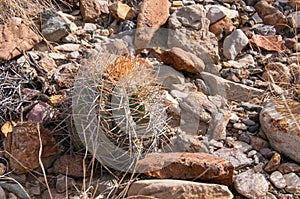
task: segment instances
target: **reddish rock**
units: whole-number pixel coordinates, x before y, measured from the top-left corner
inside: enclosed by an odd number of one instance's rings
[[[255,8],[257,12],[262,19],[264,23],[265,24],[270,25],[274,25],[277,31],[281,31],[283,29],[287,27],[288,22],[286,18],[283,13],[278,10],[278,9],[274,7],[266,1],[264,0],[260,0],[262,1],[257,1],[259,2],[255,4]]]
[[[53,173],[60,174],[67,174],[68,176],[79,177],[83,177],[84,175],[83,161],[83,157],[74,155],[63,155],[54,162],[53,167]],[[90,175],[89,171],[86,171],[86,176]]]
[[[162,53],[160,57],[163,62],[172,66],[176,69],[179,70],[181,70],[192,73],[199,73],[203,71],[205,67],[205,65],[203,61],[195,55],[189,52],[182,50],[181,48],[173,47],[171,50],[165,51]]]
[[[220,40],[225,36],[229,35],[234,29],[235,31],[235,27],[232,22],[230,18],[226,17],[224,17],[224,18],[211,25],[210,24],[209,31],[213,33],[214,33],[217,39]]]
[[[42,37],[41,37],[33,31],[32,31],[30,27],[24,24],[6,24],[4,25],[0,25],[0,63],[11,59],[19,55],[20,55],[22,50],[24,51],[29,50],[35,46],[37,44],[42,41]]]
[[[52,70],[57,68],[57,66],[54,59],[50,58],[52,57],[44,56],[46,57],[41,58],[38,63],[38,65],[43,71],[48,73],[49,72]]]
[[[4,141],[4,149],[8,152],[7,157],[8,155],[9,163],[10,167],[15,173],[20,174],[28,172],[39,167],[39,156],[40,144],[39,137],[42,141],[42,158],[48,157],[57,153],[58,149],[55,141],[54,140],[50,131],[41,126],[40,127],[40,138],[37,124],[33,122],[22,122],[24,123],[19,123],[13,128],[13,132],[8,134]]]
[[[154,34],[159,28],[161,26],[166,23],[167,20],[169,16],[169,1],[167,0],[144,0],[142,4],[140,9],[140,13],[138,14],[137,23],[137,29],[135,37],[135,45],[137,49],[145,48],[150,43],[151,39]]]
[[[224,159],[205,153],[175,153],[155,153],[147,154],[145,158],[138,161],[137,165],[137,171],[144,173],[149,176],[164,179],[168,178],[181,179],[186,179],[201,180],[218,183],[220,184],[229,185],[233,183],[233,172],[234,168],[232,164]]]
[[[284,42],[282,39],[281,35],[270,35],[266,36],[258,35],[254,35],[250,40],[249,38],[249,42],[253,45],[259,48],[269,51],[281,52],[285,50]]]
[[[80,10],[84,21],[87,22],[96,22],[99,18],[102,12],[103,13],[109,13],[107,2],[103,1],[95,0],[80,0]]]
[[[126,4],[123,3],[119,1],[109,6],[109,8],[111,12],[114,16],[114,17],[118,18],[122,20],[126,20],[131,19],[135,17],[135,14],[132,8]]]
[[[300,0],[288,0],[288,5],[293,6],[296,10],[300,10]]]

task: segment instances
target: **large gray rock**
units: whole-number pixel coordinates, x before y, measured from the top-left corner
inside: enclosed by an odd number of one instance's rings
[[[164,198],[197,199],[230,199],[234,197],[227,186],[215,184],[210,184],[194,182],[189,181],[173,180],[142,180],[133,183],[130,187],[128,191],[128,197],[133,198],[145,199],[150,197],[153,198]]]
[[[50,8],[46,8],[48,9],[43,10],[41,14],[41,27],[42,33],[45,38],[50,41],[58,41],[65,36],[70,32],[70,29],[68,23],[60,16],[56,13],[54,9]]]
[[[300,133],[298,121],[299,121],[299,113],[300,103],[296,101],[290,99],[286,99],[286,103],[281,99],[276,100],[274,99],[268,102],[262,110],[260,114],[260,121],[261,127],[263,131],[267,137],[272,148],[298,162],[300,162]]]
[[[184,82],[185,84],[185,79],[184,75],[172,67],[167,65],[158,65],[157,68],[159,80],[164,87],[171,90],[177,90],[178,87],[183,86]]]
[[[243,32],[242,30],[238,29],[234,31],[231,34],[225,38],[223,45],[223,54],[226,58],[231,60],[235,58],[248,43],[249,42],[247,37]]]
[[[250,199],[253,199],[262,198],[267,195],[269,184],[264,175],[260,173],[255,173],[252,169],[245,172],[239,174],[235,177],[234,184],[235,189],[241,194],[246,197]]]
[[[265,91],[260,89],[255,88],[241,84],[226,80],[218,76],[206,72],[202,72],[201,75],[208,88],[210,96],[211,95],[219,95],[227,99],[227,100],[240,101],[247,101],[252,98],[261,96],[263,95]]]
[[[240,149],[234,148],[224,148],[219,150],[213,153],[217,156],[223,158],[231,162],[235,168],[235,169],[239,169],[251,165],[253,161],[252,159],[247,157]]]
[[[203,6],[198,4],[189,6],[185,6],[175,11],[170,17],[168,23],[169,21],[168,39],[167,37],[168,42],[167,44],[169,48],[176,47],[181,48],[186,51],[191,52],[203,60],[206,66],[205,71],[216,73],[218,72],[214,65],[214,62],[218,62],[219,58],[218,51],[218,43],[216,38],[214,34],[209,31],[209,27],[210,21],[206,17],[206,12]]]

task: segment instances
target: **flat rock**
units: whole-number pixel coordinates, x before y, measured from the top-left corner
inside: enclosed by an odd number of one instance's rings
[[[30,171],[39,167],[39,152],[40,148],[39,133],[43,142],[42,146],[43,148],[41,157],[44,158],[54,155],[58,152],[57,146],[55,141],[52,136],[51,132],[47,129],[41,126],[38,131],[37,123],[31,122],[25,122],[19,123],[13,127],[13,132],[8,134],[3,143],[4,145],[4,149],[12,155],[8,157],[10,169],[17,174],[22,174]]]
[[[172,66],[177,70],[181,70],[192,73],[199,73],[203,71],[205,67],[205,65],[203,61],[195,55],[180,48],[174,47],[171,49],[163,52],[160,57],[163,62]]]
[[[285,155],[298,162],[300,162],[300,156],[299,152],[300,148],[300,133],[298,123],[298,119],[300,107],[300,103],[296,101],[290,99],[286,99],[286,103],[289,105],[289,110],[282,99],[271,99],[265,106],[262,110],[260,114],[260,121],[261,127],[263,131],[267,137],[271,146],[277,151]]]
[[[71,31],[69,25],[54,9],[50,8],[46,9],[41,12],[41,31],[43,35],[47,40],[56,42],[57,41],[58,41],[65,36]]]
[[[283,52],[285,49],[284,43],[282,38],[281,35],[269,35],[265,36],[261,35],[253,35],[253,36],[249,41],[251,44],[257,47],[268,51]]]
[[[176,70],[172,67],[167,65],[160,65],[157,67],[159,80],[164,87],[169,89],[172,90],[176,90],[185,83],[185,78],[183,74]],[[181,90],[180,88],[179,90]]]
[[[267,194],[269,186],[269,184],[264,175],[260,173],[255,173],[252,169],[245,172],[241,173],[236,176],[235,175],[234,183],[234,187],[239,193],[248,198],[251,199],[263,198]]]
[[[62,51],[69,52],[79,51],[80,47],[80,44],[76,44],[68,43],[66,44],[62,44],[54,47],[55,51],[56,50]]]
[[[270,180],[275,186],[276,187],[279,189],[282,189],[286,187],[286,181],[283,176],[281,172],[277,171],[274,171],[270,176]]]
[[[217,5],[207,5],[205,6],[206,10],[208,10],[212,8],[216,8],[222,11],[227,17],[231,19],[238,18],[239,16],[239,12],[236,10],[230,9],[224,6],[216,4]]]
[[[300,191],[300,179],[298,175],[294,173],[291,173],[283,175],[286,182],[286,185],[285,190],[290,193],[299,193]]]
[[[248,86],[230,81],[213,74],[205,72],[202,72],[201,75],[202,78],[208,87],[210,96],[211,95],[220,95],[228,100],[239,101],[247,101],[252,98],[256,97],[260,97],[266,92],[263,90],[259,89]]]
[[[137,28],[134,42],[137,49],[139,49],[146,48],[150,42],[155,32],[164,24],[165,24],[169,16],[169,1],[167,0],[144,0],[140,8],[140,13],[138,14],[137,23]]]
[[[283,13],[281,12],[276,8],[270,4],[265,0],[260,0],[262,1],[257,1],[259,2],[255,4],[255,8],[258,14],[262,19],[264,23],[265,24],[270,25],[274,25],[277,31],[281,31],[288,23],[287,24],[287,20]]]
[[[223,148],[219,150],[215,152],[214,151],[214,155],[219,156],[217,157],[223,158],[228,161],[232,163],[235,169],[239,169],[247,166],[251,164],[252,164],[253,160],[252,159],[247,157],[240,149],[234,148]]]
[[[242,30],[238,29],[234,31],[229,35],[225,38],[223,45],[223,54],[226,58],[231,60],[235,58],[242,50],[248,43],[248,39],[246,35],[244,34]]]
[[[298,164],[294,163],[286,162],[288,163],[283,163],[279,165],[278,170],[279,171],[283,174],[285,174],[293,172],[299,173],[300,171],[300,166]]]
[[[21,54],[20,50],[26,51],[31,49],[32,48],[37,44],[42,41],[42,37],[41,37],[33,31],[32,31],[30,27],[24,24],[6,24],[4,25],[0,25],[0,63],[11,59]]]
[[[137,171],[144,173],[149,176],[165,179],[166,178],[187,179],[200,180],[218,183],[228,185],[232,184],[233,180],[233,172],[234,168],[232,164],[224,159],[210,154],[204,153],[175,153],[155,153],[147,154],[145,158],[137,162]]]
[[[227,186],[214,184],[207,184],[203,183],[186,181],[178,180],[171,180],[167,179],[165,180],[142,180],[132,183],[128,191],[128,198],[137,198],[141,199],[152,198],[168,198],[189,199],[230,199],[234,197]]]

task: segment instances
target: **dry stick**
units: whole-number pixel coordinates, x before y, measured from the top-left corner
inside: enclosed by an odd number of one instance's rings
[[[41,167],[45,181],[49,194],[50,198],[53,199],[52,195],[48,182],[45,170],[43,163],[41,159],[42,153],[42,143],[40,129],[40,125],[41,124],[37,123],[37,127],[39,138],[40,145],[39,154],[39,163]]]

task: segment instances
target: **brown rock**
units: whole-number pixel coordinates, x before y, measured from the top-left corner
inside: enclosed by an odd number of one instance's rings
[[[122,3],[118,1],[119,2],[113,3],[113,4],[109,6],[109,8],[111,12],[114,16],[115,17],[122,20],[126,20],[131,19],[135,17],[135,14],[132,8],[126,4]]]
[[[258,151],[259,151],[264,148],[268,148],[269,147],[269,143],[267,141],[260,137],[256,136],[254,136],[250,135],[250,143],[253,148],[254,149]]]
[[[268,63],[265,67],[265,72],[262,74],[262,78],[267,81],[273,82],[280,85],[281,84],[285,85],[285,86],[289,85],[290,82],[292,77],[290,73],[289,67],[279,62],[276,62],[272,63]]]
[[[300,0],[288,0],[288,5],[292,6],[297,10],[299,10],[300,8]]]
[[[262,1],[257,1],[259,2],[255,4],[255,8],[257,12],[262,19],[264,23],[265,24],[270,25],[274,25],[275,29],[280,32],[281,30],[285,28],[288,23],[287,19],[286,18],[283,13],[282,13],[277,9],[271,5],[266,1],[264,0],[260,0]]]
[[[50,57],[46,56],[42,58],[38,61],[38,65],[43,71],[48,73],[49,72],[52,70],[57,68],[57,66],[54,59]]]
[[[232,164],[224,159],[205,153],[178,153],[174,152],[172,153],[155,153],[147,154],[145,158],[138,161],[137,165],[137,171],[144,173],[149,176],[165,179],[165,178],[188,179],[195,179],[218,183],[228,185],[232,184],[233,180],[233,172],[234,168]]]
[[[253,45],[254,45],[259,48],[269,51],[281,52],[285,50],[284,42],[283,41],[281,35],[271,35],[265,36],[259,35],[255,35],[248,41]]]
[[[83,157],[74,155],[63,155],[54,162],[53,169],[53,173],[67,174],[68,176],[79,177],[83,177],[84,175],[83,161]],[[89,175],[89,173],[87,170],[86,175]]]
[[[230,199],[234,197],[227,186],[215,184],[210,184],[195,182],[186,181],[178,180],[172,180],[166,179],[164,180],[143,180],[134,182],[130,187],[128,191],[128,197],[131,198],[145,199],[150,198],[161,198],[161,199],[165,198],[188,199]]]
[[[165,64],[168,64],[172,66],[176,69],[179,70],[181,70],[192,73],[199,73],[203,71],[205,67],[205,65],[203,61],[195,55],[189,52],[182,50],[181,48],[173,47],[171,50],[165,51],[162,53],[160,57]]]
[[[300,162],[300,147],[299,143],[300,143],[299,117],[300,103],[297,101],[290,99],[283,100],[282,97],[278,99],[273,99],[267,102],[267,103],[260,113],[260,120],[261,128],[267,137],[271,146],[277,151],[285,155],[298,162]]]
[[[97,0],[80,0],[80,10],[84,21],[87,22],[96,22],[99,18],[102,12],[103,13],[109,13],[108,9],[108,5],[105,3],[107,2],[103,3],[101,1]]]
[[[13,132],[8,134],[4,141],[4,149],[9,153],[8,156],[10,167],[15,173],[20,174],[30,171],[39,167],[39,152],[40,148],[39,133],[38,127],[36,123],[32,122],[22,122],[24,123],[19,123],[13,128]],[[58,150],[55,142],[50,131],[40,126],[40,134],[42,142],[42,158],[50,156],[56,154]]]
[[[31,28],[24,24],[7,24],[3,25],[0,25],[0,63],[11,59],[19,55],[20,55],[22,50],[26,51],[32,48],[37,44],[42,41],[42,38],[37,34],[31,30]]]
[[[278,170],[279,171],[283,174],[285,174],[293,172],[299,173],[300,171],[300,166],[298,164],[294,163],[283,163],[279,165]]]
[[[137,29],[135,37],[135,45],[137,49],[145,48],[150,43],[151,39],[154,34],[159,28],[161,26],[166,23],[167,20],[169,16],[169,1],[167,0],[144,0],[142,4],[140,9],[140,13],[138,14],[137,23]]]
[[[234,29],[235,31],[235,27],[232,22],[230,18],[226,17],[224,17],[224,18],[211,25],[210,24],[209,31],[213,33],[214,33],[218,40],[218,41],[220,40],[225,36],[229,35]]]
[[[276,153],[275,152],[271,159],[268,163],[265,168],[264,168],[266,172],[270,172],[274,171],[278,168],[280,164],[281,158],[280,154]]]

